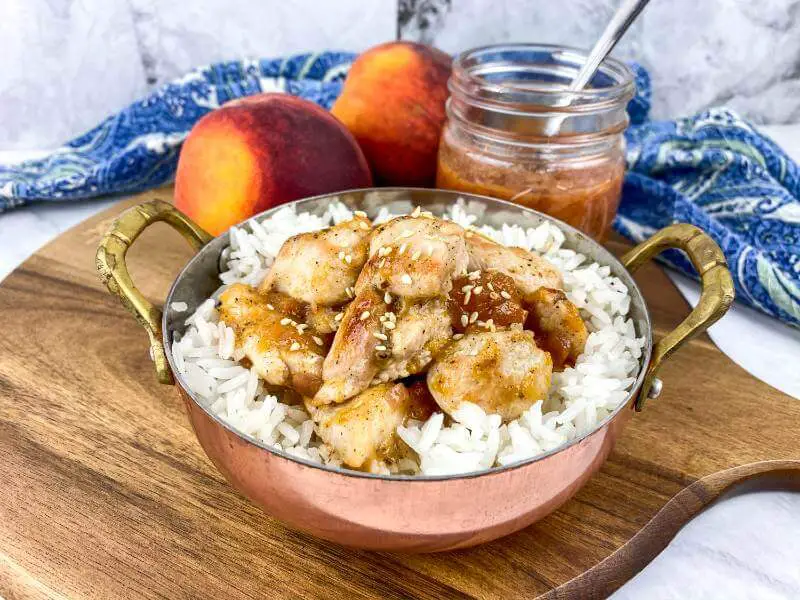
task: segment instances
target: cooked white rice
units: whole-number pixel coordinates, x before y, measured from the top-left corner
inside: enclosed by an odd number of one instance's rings
[[[518,419],[503,425],[499,415],[488,415],[475,404],[464,402],[451,420],[437,412],[425,422],[411,421],[398,429],[398,434],[416,453],[419,461],[403,460],[392,468],[394,472],[431,475],[463,473],[511,463],[545,453],[589,431],[624,402],[636,376],[645,339],[636,337],[632,321],[627,318],[631,299],[624,283],[610,274],[610,267],[588,262],[586,257],[562,246],[566,238],[558,227],[546,222],[533,229],[505,224],[500,230],[485,226],[475,228],[504,245],[524,247],[542,254],[562,271],[566,295],[581,311],[590,332],[586,346],[575,367],[553,374],[548,400],[537,402]],[[228,270],[220,275],[223,286],[186,320],[186,332],[172,347],[173,363],[191,389],[214,413],[240,431],[265,444],[315,462],[338,466],[342,464],[314,433],[314,423],[303,408],[282,403],[277,396],[265,394],[263,382],[254,371],[238,364],[244,355],[235,348],[234,330],[220,321],[214,303],[226,286],[236,282],[258,285],[286,239],[298,233],[316,230],[350,218],[352,213],[342,204],[335,201],[321,218],[304,212],[297,215],[291,206],[277,211],[272,217],[231,229],[230,246],[222,252]],[[460,200],[446,216],[465,227],[473,227],[478,217]],[[377,220],[382,222],[394,216],[383,210]]]

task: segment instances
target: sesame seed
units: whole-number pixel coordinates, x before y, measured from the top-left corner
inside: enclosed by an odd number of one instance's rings
[[[427,248],[427,254],[429,257],[434,255],[433,254],[434,250],[432,246],[428,245]]]
[[[319,337],[317,336],[313,336],[312,338],[317,345],[321,346],[325,345],[324,344],[323,340]]]
[[[280,324],[284,326],[288,325],[293,321],[289,318],[283,318],[282,320],[281,318]]]
[[[487,327],[486,323],[484,321],[478,320],[477,322],[476,320],[476,325],[478,325],[480,327]]]
[[[488,281],[487,286],[490,291],[495,291],[492,283],[490,282],[489,283]]]
[[[295,351],[299,350],[301,346],[300,345],[298,342],[293,342],[290,347],[290,351]]]
[[[474,287],[473,285],[469,284],[462,286],[461,290],[464,294],[465,293],[473,289]]]
[[[344,260],[345,256],[345,255],[344,251],[340,251],[338,254],[338,257],[340,260]]]
[[[394,312],[388,312],[387,311],[386,316],[393,321],[396,320],[396,316]]]
[[[267,308],[271,310],[275,310],[274,306],[270,303],[267,303]]]
[[[458,340],[462,339],[464,336],[465,335],[461,333],[457,333],[452,336],[452,339],[457,341]]]
[[[392,300],[392,298],[391,296],[387,291],[384,296],[384,302],[387,304],[391,304]]]
[[[401,282],[407,285],[411,284],[412,282],[412,278],[406,273],[404,274],[403,274],[401,278]]]
[[[406,250],[408,246],[407,243],[403,242],[400,247],[398,253],[400,255],[402,255]]]
[[[478,314],[477,312],[473,312],[470,316],[469,321],[470,323],[474,323],[477,319],[478,318]]]
[[[360,316],[360,320],[363,321],[370,317],[370,312],[368,311],[363,311]]]
[[[369,230],[370,228],[370,227],[367,223],[362,221],[363,222],[359,222],[359,227],[363,230]]]
[[[339,312],[341,313],[337,313],[334,318],[334,321],[340,321],[343,317],[343,313]]]
[[[302,334],[304,331],[304,330],[308,328],[308,325],[306,324],[298,324],[296,327],[297,331]]]
[[[474,281],[480,277],[481,272],[480,270],[476,270],[469,273],[468,276],[469,279]]]
[[[465,295],[463,302],[464,305],[466,305],[470,303],[472,293],[471,290],[468,290]]]
[[[380,352],[384,352],[387,351],[387,347],[386,346],[381,344],[382,345],[376,345],[375,349]]]
[[[382,258],[378,265],[378,268],[383,268],[386,262],[386,261],[385,257],[383,260]]]
[[[388,321],[384,323],[384,327],[387,329],[391,330],[395,328],[396,327],[395,323],[391,321]]]
[[[348,297],[350,298],[354,298],[355,294],[354,289],[351,287],[347,287],[345,290]]]
[[[478,286],[473,289],[473,294],[478,295],[483,291],[483,286]]]
[[[359,210],[357,210],[352,213],[356,216],[367,218],[367,213],[363,211]]]
[[[412,254],[411,259],[414,261],[418,260],[420,258],[421,254],[421,252],[420,251],[416,251]]]
[[[466,314],[462,314],[461,317],[461,323],[463,327],[465,327],[469,324],[469,320],[467,315]]]
[[[351,264],[352,262],[352,256],[349,254],[347,254],[344,259],[347,264]]]
[[[375,338],[383,341],[387,341],[388,340],[388,336],[382,333],[378,332],[374,332],[373,335]]]
[[[411,214],[412,217],[417,217],[420,215],[421,211],[421,207],[419,206],[417,206],[413,211]]]
[[[507,291],[503,290],[500,292],[500,296],[504,298],[505,299],[510,300],[511,298],[511,296]]]

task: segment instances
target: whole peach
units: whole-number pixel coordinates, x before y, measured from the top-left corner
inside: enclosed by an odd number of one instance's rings
[[[434,186],[439,138],[445,119],[445,104],[448,96],[447,81],[449,77],[451,59],[447,54],[429,46],[408,42],[391,42],[374,47],[358,57],[347,76],[342,93],[330,111],[349,128],[360,144],[369,162],[377,182],[390,185]]]
[[[175,205],[210,233],[216,235],[253,215],[280,204],[305,197],[372,185],[371,175],[364,155],[350,132],[326,111],[313,103],[291,95],[268,93],[234,101],[206,115],[196,123],[184,143],[179,158],[175,183]]]

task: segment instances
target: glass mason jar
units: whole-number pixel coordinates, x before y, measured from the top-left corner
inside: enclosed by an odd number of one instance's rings
[[[556,217],[602,241],[607,235],[618,207],[625,168],[625,144],[623,133],[628,124],[627,105],[635,91],[632,71],[619,61],[606,59],[587,88],[578,92],[567,92],[567,88],[586,59],[586,52],[559,46],[519,44],[484,47],[462,53],[454,61],[449,86],[451,95],[447,104],[447,119],[440,142],[436,187],[486,195],[512,201]]]

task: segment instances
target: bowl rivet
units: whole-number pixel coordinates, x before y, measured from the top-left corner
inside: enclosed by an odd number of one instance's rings
[[[654,378],[651,385],[650,389],[648,393],[648,398],[655,399],[659,397],[662,391],[663,387],[663,382],[658,378]]]

